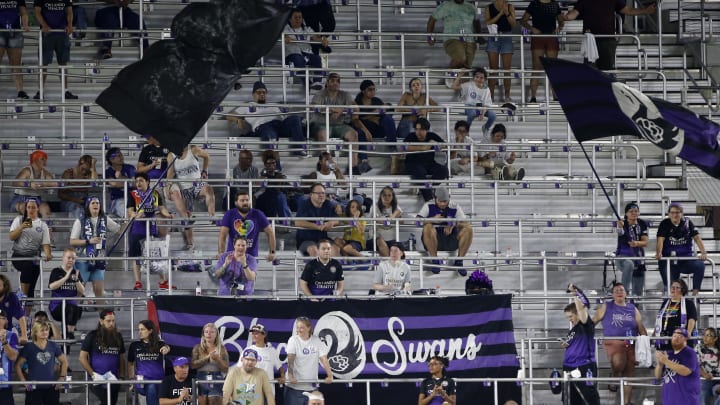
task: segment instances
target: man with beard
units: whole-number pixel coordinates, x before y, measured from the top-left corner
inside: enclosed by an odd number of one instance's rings
[[[258,360],[260,356],[256,350],[249,348],[243,351],[240,365],[231,368],[225,380],[223,387],[224,404],[235,403],[250,405],[275,405],[275,401],[271,384],[265,371],[256,367]]]
[[[274,260],[275,256],[275,236],[274,231],[264,213],[258,209],[250,208],[250,197],[247,190],[240,190],[236,198],[235,203],[236,208],[226,211],[220,224],[220,235],[218,241],[218,257],[225,252],[233,250],[233,243],[238,236],[242,236],[246,238],[248,243],[247,250],[247,254],[257,257],[259,245],[259,235],[262,230],[267,235],[268,239],[269,253],[267,257],[268,262]]]
[[[109,309],[104,309],[100,314],[100,320],[96,329],[88,333],[82,344],[79,359],[80,364],[94,381],[113,381],[124,377],[126,372],[125,350],[122,336],[116,328],[115,313]],[[110,385],[110,404],[107,401],[107,384],[91,385],[91,390],[99,399],[101,405],[116,405],[120,386],[116,384]]]
[[[58,196],[62,201],[62,209],[67,212],[70,218],[77,219],[83,215],[85,201],[88,196],[90,183],[86,180],[94,180],[98,179],[96,167],[96,159],[89,155],[84,155],[79,158],[78,164],[75,167],[69,168],[63,172],[62,177],[65,181],[66,187],[62,187],[58,189]],[[85,180],[83,181],[75,181],[77,180]]]
[[[178,357],[172,362],[174,373],[163,378],[159,394],[159,401],[160,405],[188,405],[193,404],[192,391],[192,379],[188,378],[190,363],[188,357]]]
[[[658,379],[662,378],[662,404],[678,404],[682,403],[695,404],[700,404],[700,374],[697,356],[694,350],[687,346],[688,331],[677,327],[672,334],[671,345],[673,349],[666,352],[659,349],[656,353],[657,363],[654,376]]]
[[[253,134],[260,137],[263,142],[277,141],[281,136],[288,137],[290,141],[303,143],[307,140],[303,129],[301,117],[297,115],[282,115],[280,108],[276,106],[263,106],[267,101],[267,87],[262,81],[256,81],[253,86],[253,104],[235,109],[232,114],[227,116],[228,121],[235,123],[241,135]],[[302,144],[294,144],[291,148],[296,149],[293,154],[299,156],[305,156],[306,152],[302,150]],[[261,148],[268,149],[269,145],[265,144]]]

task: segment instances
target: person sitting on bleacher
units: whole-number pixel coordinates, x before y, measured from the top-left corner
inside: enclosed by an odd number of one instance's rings
[[[235,208],[227,211],[224,215],[220,223],[220,232],[218,240],[218,252],[217,257],[219,258],[223,253],[234,250],[234,245],[235,239],[241,236],[247,238],[247,252],[254,257],[258,257],[260,232],[264,232],[267,235],[269,252],[266,258],[270,262],[275,259],[275,245],[276,241],[274,231],[270,223],[264,213],[257,209],[250,207],[250,197],[248,191],[240,191],[237,196],[235,202]]]
[[[419,106],[430,105],[434,106],[439,104],[423,91],[423,80],[417,77],[410,80],[408,86],[410,90],[403,93],[398,103],[398,107],[395,111],[402,114],[397,129],[396,139],[404,140],[414,129],[414,124],[418,118],[427,118],[429,112],[435,110],[410,108],[402,108],[399,106]]]
[[[289,20],[283,31],[286,51],[285,63],[299,69],[307,67],[320,70],[322,67],[322,61],[320,56],[313,52],[312,46],[307,41],[321,42],[323,47],[328,47],[328,37],[317,35],[314,30],[304,24],[302,11],[298,9],[294,9],[291,13]],[[310,87],[310,89],[318,91],[322,89],[321,77],[318,70],[311,73],[312,77]],[[296,79],[304,83],[305,71],[296,71]]]
[[[105,2],[113,5],[101,9],[96,12],[95,19],[95,24],[98,29],[118,30],[122,28],[133,30],[140,30],[140,18],[138,14],[132,10],[129,6],[135,0],[105,0]],[[107,59],[112,58],[112,40],[102,41],[102,45],[98,52],[98,56],[102,59]],[[110,39],[115,35],[112,33],[102,33],[101,36],[106,39]],[[143,48],[147,48],[149,44],[147,39],[143,39]],[[147,28],[143,22],[143,29]]]
[[[253,295],[258,263],[256,258],[247,252],[248,241],[245,237],[239,236],[234,241],[233,250],[223,253],[217,261],[214,274],[219,280],[218,296],[228,296]]]
[[[175,203],[176,213],[187,219],[191,217],[195,201],[203,198],[207,206],[207,212],[210,217],[215,217],[215,195],[211,186],[202,180],[208,178],[208,169],[210,162],[210,156],[206,151],[195,145],[185,146],[180,157],[168,152],[168,160],[175,163],[168,168],[167,179],[175,178],[182,181],[170,183],[165,190],[167,197]],[[193,232],[189,222],[184,229],[183,234],[185,241],[184,250],[193,250]],[[202,170],[201,170],[198,158],[203,159]]]
[[[390,245],[390,250],[389,258],[383,261],[376,267],[373,279],[373,284],[372,288],[376,291],[383,292],[387,294],[397,294],[401,292],[408,294],[412,293],[411,276],[411,271],[409,266],[405,261],[405,252],[401,243],[394,243]]]
[[[111,199],[109,213],[121,218],[125,217],[126,213],[126,208],[125,192],[129,193],[132,188],[135,171],[135,167],[124,162],[124,156],[120,148],[116,147],[112,147],[105,153],[105,158],[108,165],[105,172],[105,179],[128,180],[132,181],[121,181],[114,182],[110,181],[108,184]]]
[[[149,137],[146,141],[148,142],[142,149],[138,158],[136,173],[140,173],[147,174],[148,178],[154,180],[164,177],[164,173],[168,166],[168,162],[167,157],[168,153],[167,149],[162,148],[157,140],[153,137]]]
[[[427,220],[423,223],[422,242],[430,257],[437,257],[438,250],[445,251],[458,251],[457,256],[464,257],[472,243],[473,232],[469,223],[464,221],[452,222],[442,221],[443,217],[465,221],[466,217],[461,207],[456,202],[451,201],[448,189],[444,187],[436,187],[435,192],[435,200],[431,202],[426,202],[416,216]],[[453,265],[457,268],[458,275],[466,276],[467,272],[463,267],[463,259],[456,259]],[[430,269],[435,275],[440,273],[439,260],[431,261],[435,266]]]
[[[341,247],[341,253],[345,256],[351,256],[355,257],[362,256],[361,251],[365,250],[366,246],[366,230],[367,222],[361,218],[363,215],[363,209],[361,204],[355,200],[350,200],[347,205],[344,214],[345,217],[352,218],[352,222],[344,222],[343,225],[346,226],[342,238],[336,238],[336,244]]]
[[[508,151],[506,145],[507,132],[504,124],[496,124],[492,129],[489,136],[483,136],[482,144],[495,144],[499,145],[497,149],[481,154],[480,165],[490,170],[494,179],[499,180],[522,180],[525,175],[525,169],[516,167],[515,163],[517,158],[516,152]],[[494,161],[491,166],[488,161]]]
[[[56,185],[49,182],[37,182],[33,180],[50,180],[54,178],[54,175],[46,169],[48,157],[47,153],[41,150],[36,150],[29,155],[29,165],[21,169],[16,176],[12,186],[16,187],[10,205],[10,210],[16,212],[21,215],[24,213],[24,208],[27,198],[31,197],[37,200],[40,205],[39,210],[40,215],[46,219],[50,217],[51,213],[50,207],[46,201],[51,188]]]
[[[360,136],[359,141],[364,142],[371,141],[376,138],[384,139],[387,142],[396,142],[397,139],[395,122],[390,114],[386,114],[381,107],[374,109],[360,107],[360,113],[360,120],[368,130],[371,136],[364,132],[358,132]],[[361,82],[360,87],[360,91],[355,98],[355,103],[360,106],[385,106],[385,104],[380,98],[376,97],[377,88],[374,82],[366,79]]]
[[[324,143],[330,138],[338,139],[348,142],[358,142],[358,134],[354,128],[363,131],[368,132],[357,114],[357,107],[332,107],[336,106],[356,106],[355,101],[349,93],[340,89],[340,74],[332,72],[328,76],[325,88],[313,96],[311,104],[329,107],[329,118],[323,108],[312,114],[310,129],[311,136],[318,142]],[[353,173],[360,174],[371,169],[369,165],[365,154],[359,155],[356,147],[351,157]],[[326,118],[329,122],[329,128],[326,128]],[[362,160],[366,165],[359,166]]]
[[[338,203],[341,207],[337,212],[339,216],[350,200],[347,190],[339,187],[345,180],[341,166],[335,161],[331,152],[325,151],[320,153],[316,166],[316,170],[303,177],[305,179],[311,179],[321,181],[328,185],[326,189],[326,197],[331,200]],[[366,205],[366,199],[361,195],[352,195],[352,200],[356,200],[362,205]]]
[[[231,132],[239,132],[239,135],[256,135],[264,142],[274,142],[285,136],[297,144],[292,145],[293,155],[305,157],[306,153],[302,148],[307,139],[301,117],[297,115],[283,115],[279,107],[275,106],[266,107],[268,89],[262,81],[256,81],[253,85],[253,104],[236,108],[226,119],[237,127],[237,131],[233,128]],[[271,148],[267,143],[261,146],[265,149]]]
[[[79,256],[86,257],[101,257],[106,255],[109,233],[116,234],[120,231],[120,226],[111,218],[104,214],[98,197],[90,197],[86,200],[84,215],[73,223],[70,235],[70,245],[76,248]],[[102,298],[104,294],[104,284],[105,272],[107,264],[105,260],[88,260],[76,262],[75,267],[79,270],[83,280],[92,283],[94,293],[96,298]],[[102,300],[97,303],[102,305]]]
[[[395,192],[393,188],[389,186],[384,186],[380,193],[376,207],[375,217],[396,218],[402,217],[403,211],[399,206]],[[389,246],[397,241],[396,228],[395,222],[388,222],[385,224],[380,223],[376,225],[377,229],[377,237],[375,241],[376,248],[381,257],[388,257],[390,252]]]
[[[464,81],[463,77],[464,73],[458,74],[452,86],[453,90],[460,91],[460,97],[466,107],[475,107],[464,110],[469,128],[475,119],[482,121],[486,116],[487,121],[482,127],[483,135],[486,135],[492,127],[496,118],[496,113],[491,108],[493,103],[491,94],[486,83],[487,73],[484,68],[477,68],[472,71],[472,76],[471,80]]]
[[[300,288],[303,294],[309,296],[342,295],[344,288],[344,279],[342,265],[335,259],[331,257],[334,244],[328,239],[320,239],[317,244],[318,256],[306,264],[300,278]],[[313,298],[312,301],[318,301],[318,299]]]
[[[469,124],[465,121],[457,121],[454,126],[455,134],[455,143],[460,144],[452,148],[450,156],[451,171],[452,175],[471,175],[471,166],[475,164],[482,167],[491,168],[495,165],[493,160],[480,160],[478,152],[476,148],[471,154],[470,147],[473,143],[469,135]]]
[[[299,228],[296,233],[296,248],[304,255],[312,257],[317,257],[319,252],[317,245],[318,241],[326,239],[329,240],[328,231],[341,224],[336,220],[314,221],[303,219],[295,220],[295,226]],[[336,209],[336,203],[327,198],[326,190],[324,185],[320,183],[316,183],[311,186],[309,198],[301,200],[295,217],[302,218],[334,218],[338,216]],[[334,244],[332,244],[332,256],[340,256],[339,248]]]
[[[230,201],[236,201],[239,191],[249,192],[250,188],[250,182],[242,180],[251,180],[260,178],[260,174],[257,168],[253,164],[253,154],[251,150],[243,149],[238,152],[238,164],[234,166],[232,170],[233,186],[230,190]]]
[[[58,190],[58,196],[62,201],[61,205],[64,211],[68,212],[68,217],[75,219],[80,218],[83,213],[86,199],[90,190],[90,182],[78,180],[97,180],[96,159],[89,155],[84,155],[80,157],[76,166],[65,170],[62,175],[65,185]]]
[[[149,237],[164,237],[168,231],[166,227],[158,227],[155,218],[159,216],[166,218],[173,218],[173,216],[164,206],[161,194],[157,191],[150,191],[150,181],[147,174],[139,172],[135,176],[135,181],[136,189],[131,192],[127,205],[127,217],[138,219],[150,219],[149,229],[149,233],[146,231],[148,226],[145,221],[134,221],[128,234],[128,244],[129,246],[127,254],[130,257],[139,257],[143,256],[143,250],[142,245],[144,240]],[[141,260],[134,260],[133,269],[135,279],[134,290],[143,290],[143,285],[141,279],[141,271],[140,266]],[[169,288],[165,275],[162,272],[158,272],[160,290]]]
[[[292,212],[288,202],[289,198],[287,194],[289,192],[295,195],[294,191],[286,188],[289,184],[285,183],[269,182],[266,187],[262,187],[255,193],[257,206],[267,217],[275,217],[288,218],[292,216]],[[280,180],[288,178],[283,173],[276,169],[278,161],[275,151],[271,150],[265,150],[262,155],[264,167],[260,174],[262,178],[272,180]]]
[[[406,153],[405,163],[406,171],[413,180],[426,180],[428,176],[436,180],[447,179],[449,176],[447,166],[440,164],[435,161],[435,153],[434,146],[445,141],[437,134],[430,131],[430,122],[424,118],[418,118],[415,124],[415,132],[408,135],[405,139],[405,143],[424,143],[428,145],[411,145],[407,146],[407,151],[412,153]],[[422,187],[420,191],[425,202],[432,200],[432,190]]]

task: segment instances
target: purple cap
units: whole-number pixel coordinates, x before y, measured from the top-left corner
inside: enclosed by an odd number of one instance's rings
[[[186,357],[178,357],[174,359],[172,363],[173,367],[176,367],[185,365],[190,363],[189,359]]]

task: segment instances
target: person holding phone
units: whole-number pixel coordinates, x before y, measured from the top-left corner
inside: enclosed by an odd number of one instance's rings
[[[83,280],[79,272],[75,267],[76,253],[74,248],[66,248],[63,253],[61,267],[54,268],[51,273],[48,286],[51,291],[51,296],[55,298],[70,298],[83,296],[85,289],[84,290]],[[63,308],[63,300],[52,300],[49,306],[50,312],[54,320],[63,322],[67,339],[75,339],[74,332],[78,321],[82,314],[82,310],[78,305],[78,300],[66,300]]]

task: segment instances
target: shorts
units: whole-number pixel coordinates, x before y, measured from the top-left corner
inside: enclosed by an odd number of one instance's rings
[[[457,250],[459,245],[456,233],[454,232],[449,235],[445,235],[441,227],[440,229],[436,228],[437,232],[437,240],[438,244],[437,249],[439,251],[453,251]]]
[[[130,257],[138,257],[142,256],[143,248],[143,243],[146,238],[144,233],[139,235],[135,234],[129,234],[128,239],[128,250],[127,255]],[[139,259],[135,261],[139,264],[142,261]]]
[[[199,395],[203,396],[216,397],[222,397],[223,395],[222,389],[224,382],[224,378],[221,372],[210,372],[198,371],[197,374],[196,381],[198,385]],[[201,383],[209,377],[213,380],[219,380],[219,382],[209,384]]]
[[[317,246],[317,244],[315,241],[307,240],[302,242],[298,248],[298,249],[304,256],[308,256],[308,248],[312,246]]]
[[[351,245],[354,249],[358,251],[362,251],[364,250],[360,242],[354,241],[345,240],[345,242],[347,245]]]
[[[171,184],[169,190],[170,193],[175,192],[179,192],[183,199],[187,211],[192,212],[193,210],[194,203],[198,198],[203,188],[207,184],[204,182],[196,182],[192,187],[181,189],[179,184],[175,183]]]
[[[513,54],[513,37],[498,37],[490,36],[487,41],[486,52],[490,53],[507,54]],[[512,32],[501,32],[498,34],[509,34]]]
[[[623,377],[632,376],[634,372],[636,363],[635,350],[635,345],[627,345],[625,341],[621,340],[604,340],[603,344],[609,361],[616,354],[624,354],[627,359],[626,365],[623,371]]]
[[[471,65],[475,55],[476,49],[476,43],[470,39],[469,41],[462,41],[458,39],[448,39],[443,42],[443,47],[447,55],[451,57],[451,59],[458,60],[465,60],[468,65]]]
[[[102,281],[104,280],[105,270],[104,268],[100,269],[96,268],[95,264],[90,263],[85,261],[77,261],[74,266],[78,269],[83,280],[87,282]]]
[[[535,51],[536,50],[542,50],[546,52],[552,51],[559,52],[559,42],[557,37],[532,37],[531,40],[531,50]]]
[[[351,131],[355,131],[350,125],[344,124],[330,124],[330,130],[328,134],[328,139],[344,139],[345,134]],[[317,134],[317,132],[325,130],[325,125],[323,120],[323,123],[318,123],[316,122],[311,124],[311,133]]]
[[[10,49],[17,48],[23,48],[24,44],[24,38],[23,33],[19,32],[0,32],[0,48]]]
[[[53,52],[56,56],[56,58],[59,65],[66,65],[69,60],[70,54],[70,42],[69,37],[65,34],[51,34],[42,36],[42,63],[44,66],[52,63],[53,57]]]

